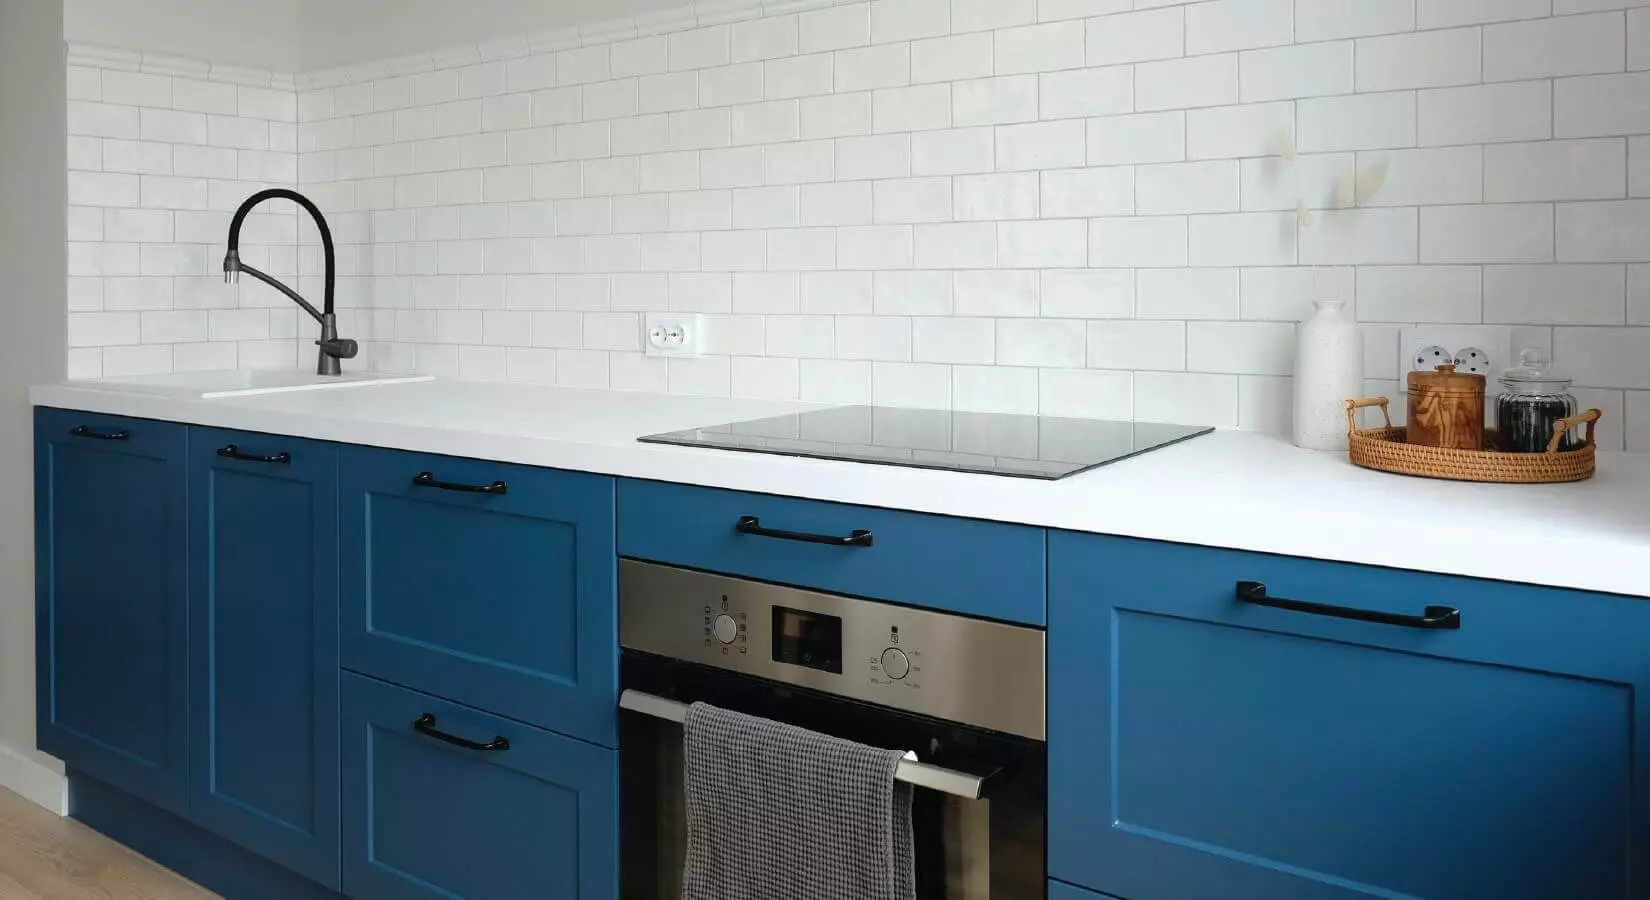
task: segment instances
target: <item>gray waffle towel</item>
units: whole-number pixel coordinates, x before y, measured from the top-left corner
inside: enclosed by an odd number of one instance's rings
[[[682,900],[912,900],[915,892],[910,786],[893,780],[901,754],[694,702],[685,719],[685,781],[688,834]]]

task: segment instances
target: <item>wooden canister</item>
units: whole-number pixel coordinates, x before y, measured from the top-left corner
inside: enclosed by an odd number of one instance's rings
[[[1484,450],[1485,392],[1486,378],[1481,375],[1456,373],[1454,364],[1438,365],[1436,372],[1411,372],[1407,377],[1408,390],[1407,413],[1407,443],[1451,449]]]

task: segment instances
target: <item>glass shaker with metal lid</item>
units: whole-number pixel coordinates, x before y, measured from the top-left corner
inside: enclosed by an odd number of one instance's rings
[[[1504,390],[1496,403],[1497,447],[1504,452],[1547,452],[1557,422],[1577,413],[1577,400],[1569,391],[1572,381],[1554,371],[1545,352],[1538,349],[1526,349],[1520,355],[1520,366],[1506,371],[1501,380]],[[1564,437],[1560,450],[1578,450],[1585,442],[1578,429],[1572,429]]]

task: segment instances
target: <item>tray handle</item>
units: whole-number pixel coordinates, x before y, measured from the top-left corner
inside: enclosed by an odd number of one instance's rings
[[[1385,423],[1384,428],[1393,428],[1388,407],[1390,400],[1386,397],[1374,397],[1344,401],[1347,414],[1349,436],[1357,433],[1361,430],[1357,427],[1356,411],[1361,408],[1374,407],[1378,406],[1381,410]]]
[[[1555,423],[1554,433],[1547,449],[1547,455],[1557,455],[1564,435],[1571,429],[1582,424],[1586,424],[1586,444],[1590,446],[1594,444],[1596,425],[1601,416],[1601,410],[1594,408],[1560,420]]]

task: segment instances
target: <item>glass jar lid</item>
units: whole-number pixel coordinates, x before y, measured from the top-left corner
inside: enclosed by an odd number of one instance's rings
[[[1506,370],[1502,377],[1502,383],[1509,391],[1527,394],[1563,394],[1573,381],[1552,369],[1551,361],[1543,350],[1532,348],[1520,352],[1520,366]]]

